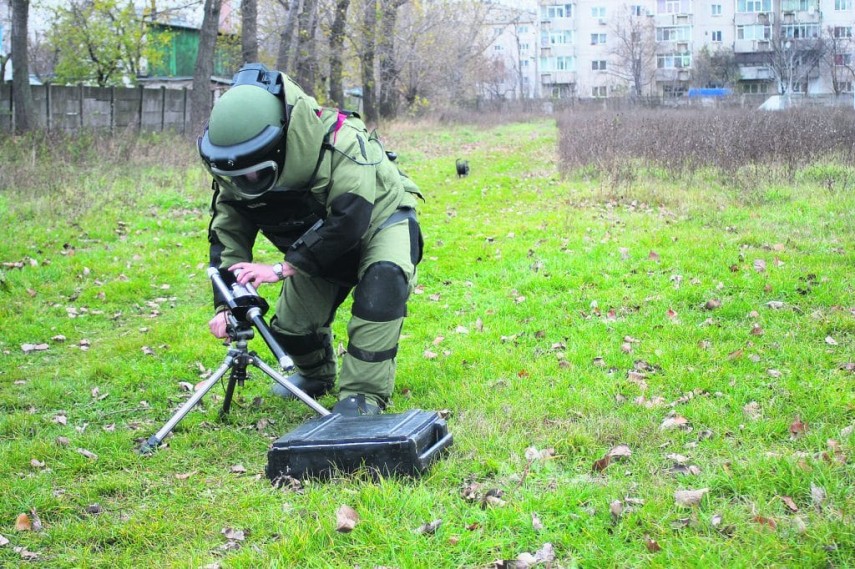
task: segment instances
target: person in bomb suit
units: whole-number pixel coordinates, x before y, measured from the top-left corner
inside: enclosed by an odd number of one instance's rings
[[[395,166],[374,132],[369,133],[359,115],[321,106],[285,74],[251,63],[236,73],[232,87],[216,101],[198,145],[199,154],[213,178],[212,216],[208,233],[211,267],[237,273],[240,284],[283,283],[269,326],[277,341],[291,356],[298,371],[287,379],[314,398],[333,390],[338,369],[330,326],[341,303],[352,293],[351,315],[347,327],[348,343],[339,374],[339,399],[332,411],[345,415],[378,414],[388,404],[394,385],[397,350],[408,298],[416,282],[416,268],[422,257],[423,241],[416,215],[417,186]],[[284,254],[284,260],[273,265],[254,261],[252,250],[259,232]],[[209,321],[210,332],[220,339],[227,336],[225,306],[215,289],[216,315]],[[293,395],[276,383],[272,391],[285,398]]]

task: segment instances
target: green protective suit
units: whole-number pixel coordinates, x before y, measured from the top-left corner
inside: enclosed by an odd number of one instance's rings
[[[209,234],[211,266],[225,269],[239,261],[253,261],[253,247],[259,232],[272,242],[299,273],[284,280],[270,327],[303,376],[333,382],[337,372],[330,328],[337,308],[352,292],[353,302],[348,327],[348,344],[339,379],[340,398],[363,393],[370,402],[384,407],[393,390],[397,349],[408,298],[416,282],[416,267],[422,256],[423,241],[415,212],[418,187],[390,161],[375,134],[369,133],[359,116],[322,107],[284,74],[287,126],[284,167],[275,188],[252,200],[242,197],[230,187],[215,185]]]

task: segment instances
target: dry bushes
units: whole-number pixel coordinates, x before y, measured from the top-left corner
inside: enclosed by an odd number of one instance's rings
[[[847,173],[855,158],[855,115],[851,109],[831,108],[812,108],[778,112],[767,112],[743,109],[707,110],[652,110],[642,109],[626,112],[565,112],[558,119],[560,168],[563,174],[582,171],[606,178],[612,183],[632,183],[641,173],[653,173],[677,181],[689,181],[700,172],[713,175],[723,185],[743,188],[776,181],[792,181],[801,169],[824,161],[844,166]]]

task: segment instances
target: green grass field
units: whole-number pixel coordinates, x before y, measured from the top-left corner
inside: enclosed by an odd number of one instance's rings
[[[428,198],[419,211],[427,246],[402,339],[392,413],[414,408],[444,411],[455,440],[450,452],[420,480],[376,479],[362,475],[275,489],[263,475],[268,444],[313,415],[306,405],[271,398],[268,379],[258,371],[239,389],[228,420],[217,420],[224,391],[218,387],[182,421],[154,456],[140,457],[135,450],[190,396],[187,388],[222,363],[226,348],[206,332],[211,310],[207,265],[208,182],[181,140],[116,149],[117,161],[74,146],[60,174],[36,180],[42,158],[25,141],[0,143],[0,163],[16,165],[23,174],[0,189],[0,498],[0,567],[399,567],[855,567],[855,349],[855,196],[815,175],[796,176],[797,183],[739,190],[701,178],[689,187],[649,175],[616,189],[595,178],[558,176],[555,123],[544,121],[491,127],[398,125],[383,134]],[[351,532],[337,531],[337,510],[348,505],[360,518]],[[347,303],[336,322],[337,343],[346,344]],[[453,161],[460,156],[470,161],[471,176],[457,179]],[[258,260],[277,258],[271,246],[261,246]],[[249,346],[273,363],[260,338]],[[260,289],[272,302],[277,290]]]

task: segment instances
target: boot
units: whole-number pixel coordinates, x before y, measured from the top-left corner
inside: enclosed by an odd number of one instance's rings
[[[298,372],[286,378],[291,383],[311,397],[316,399],[332,390],[335,381],[331,378],[306,378]],[[278,383],[274,382],[271,388],[272,393],[276,396],[286,399],[297,399],[288,389]]]
[[[332,409],[332,413],[338,413],[343,416],[352,417],[363,415],[378,415],[382,412],[381,408],[366,401],[365,395],[359,394],[346,397],[338,402]]]

